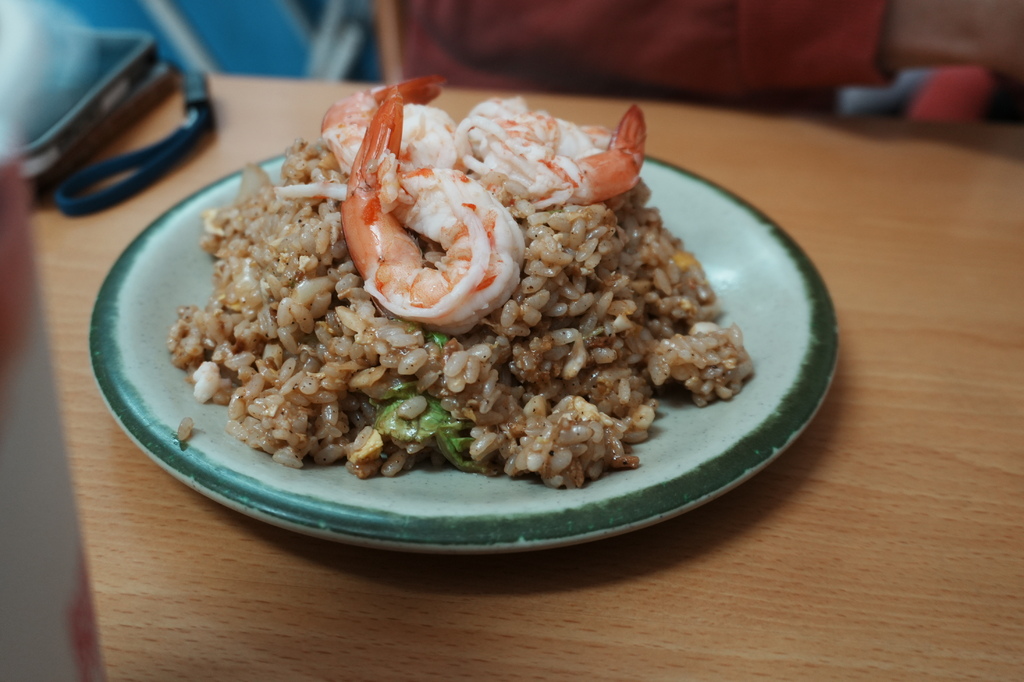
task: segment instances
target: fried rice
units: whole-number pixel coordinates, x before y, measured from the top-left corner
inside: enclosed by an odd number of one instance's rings
[[[216,370],[209,394],[213,403],[227,406],[227,433],[288,467],[342,465],[359,478],[398,475],[420,464],[452,466],[467,472],[535,477],[554,488],[578,488],[612,470],[640,466],[632,446],[647,439],[656,414],[658,392],[671,385],[689,391],[698,406],[734,396],[754,370],[738,327],[718,328],[718,302],[699,261],[664,226],[658,210],[647,205],[651,193],[642,181],[632,191],[603,203],[539,211],[523,197],[526,190],[501,177],[484,178],[523,229],[527,257],[512,297],[466,333],[448,336],[390,316],[375,306],[350,258],[342,231],[339,200],[327,198],[282,199],[259,169],[249,168],[235,203],[206,214],[200,246],[214,257],[213,293],[205,306],[183,305],[167,339],[172,362],[191,379],[204,363]],[[348,181],[323,143],[299,141],[287,151],[280,177],[283,185]],[[423,243],[426,260],[438,261],[437,245]]]

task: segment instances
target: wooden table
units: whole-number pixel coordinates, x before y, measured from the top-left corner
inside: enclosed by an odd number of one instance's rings
[[[473,556],[412,555],[334,544],[271,527],[220,506],[170,478],[131,443],[106,410],[92,378],[87,347],[88,316],[102,279],[120,252],[145,225],[179,199],[251,161],[278,155],[297,137],[316,137],[324,108],[353,85],[215,77],[211,82],[219,130],[190,160],[140,197],[91,218],[67,219],[44,201],[35,216],[66,433],[87,545],[105,657],[111,680],[655,679],[1020,679],[1024,659],[1024,126],[936,125],[771,116],[648,102],[649,153],[694,171],[740,194],[780,223],[816,262],[834,297],[841,326],[840,360],[834,385],[817,418],[786,454],[749,482],[691,513],[638,532],[580,546],[515,555]],[[614,124],[624,102],[537,96],[531,103],[573,120]],[[160,138],[181,120],[180,100],[171,100],[125,133],[108,154]],[[460,116],[482,95],[450,90],[438,103]]]

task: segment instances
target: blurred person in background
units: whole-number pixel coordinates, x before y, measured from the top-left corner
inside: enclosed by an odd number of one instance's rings
[[[948,117],[975,118],[985,114],[1005,91],[1020,92],[1017,83],[1024,81],[1024,0],[850,0],[842,3],[817,0],[567,0],[520,0],[514,3],[495,0],[408,0],[404,4],[404,77],[441,73],[455,86],[672,99],[773,110],[806,111],[834,110],[840,86],[888,84],[901,71],[923,67],[958,67],[936,69],[932,80],[944,75],[946,92],[933,102]]]

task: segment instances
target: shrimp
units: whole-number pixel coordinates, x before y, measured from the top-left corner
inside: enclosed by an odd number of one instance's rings
[[[455,169],[429,168],[401,171],[397,159],[403,135],[403,107],[401,93],[392,91],[376,113],[355,158],[346,199],[342,204],[343,229],[351,258],[364,280],[364,288],[383,308],[398,317],[422,323],[431,329],[454,334],[465,332],[506,301],[518,284],[525,249],[523,233],[507,209],[482,185]],[[415,239],[408,229],[438,244],[446,252],[433,264],[428,263]]]
[[[455,124],[451,117],[443,110],[425,105],[438,96],[444,79],[440,76],[426,76],[405,81],[394,86],[383,86],[363,91],[337,101],[328,110],[323,118],[321,135],[337,159],[343,171],[349,172],[369,124],[378,108],[392,88],[397,88],[405,101],[405,134],[399,160],[411,168],[430,167],[453,168],[458,159],[454,143]]]
[[[641,109],[634,105],[625,114],[614,132],[597,126],[582,127],[539,111],[530,111],[521,97],[507,100],[493,99],[478,105],[458,127],[456,134],[462,161],[466,168],[480,176],[495,171],[524,186],[528,197],[539,209],[568,203],[589,204],[603,201],[629,190],[637,184],[643,160],[646,127]]]

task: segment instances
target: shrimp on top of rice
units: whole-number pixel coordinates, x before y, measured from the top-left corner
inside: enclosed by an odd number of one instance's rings
[[[398,155],[402,139],[403,101],[397,90],[388,97],[373,118],[353,164],[346,200],[342,204],[343,229],[353,262],[364,279],[364,286],[380,305],[399,318],[422,323],[433,330],[456,334],[468,331],[486,315],[505,302],[518,282],[524,250],[524,235],[508,210],[480,184],[458,170],[443,168],[420,168],[406,172],[399,171]],[[420,247],[408,230],[412,230],[444,248],[444,256],[436,262],[426,264]]]
[[[463,164],[481,176],[495,170],[524,185],[528,197],[539,209],[568,204],[586,205],[604,201],[629,190],[637,184],[643,161],[646,127],[641,109],[634,105],[628,109],[614,132],[598,126],[579,126],[541,111],[529,110],[522,97],[507,99],[491,99],[477,105],[459,125],[456,134]]]
[[[535,478],[554,488],[578,488],[611,472],[643,465],[634,445],[646,440],[656,414],[658,394],[672,385],[689,392],[698,406],[735,397],[754,370],[738,326],[718,327],[719,303],[696,256],[666,229],[640,176],[645,130],[639,108],[629,109],[615,131],[576,125],[527,108],[523,101],[489,101],[441,135],[418,136],[406,93],[418,93],[426,118],[444,120],[430,106],[439,78],[361,93],[355,98],[365,110],[339,143],[325,117],[325,139],[295,142],[284,159],[279,186],[251,168],[234,203],[206,216],[200,246],[215,257],[213,291],[205,306],[183,305],[167,340],[173,364],[204,381],[197,398],[226,406],[226,432],[288,467],[342,465],[359,477],[399,475],[417,466],[448,464],[461,471]]]

